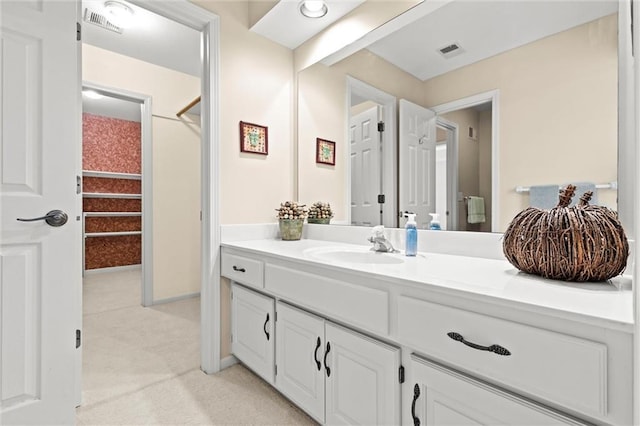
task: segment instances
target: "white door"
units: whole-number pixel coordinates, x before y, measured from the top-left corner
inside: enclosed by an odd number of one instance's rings
[[[276,339],[276,363],[277,367],[276,388],[321,423],[324,424],[325,380],[323,361],[324,349],[324,320],[320,318],[282,303],[277,303]]]
[[[351,225],[370,226],[381,224],[380,206],[377,197],[381,192],[380,145],[379,134],[377,130],[378,116],[378,107],[374,106],[368,110],[350,118],[349,137],[350,137],[351,179]]]
[[[400,350],[352,331],[327,322],[325,325],[326,375],[326,424],[365,425],[387,425],[400,424],[400,386],[398,372],[400,364]]]
[[[234,283],[232,287],[232,351],[234,355],[257,374],[271,384],[274,384],[274,351],[275,345],[274,326],[275,320],[274,299],[247,289]]]
[[[410,423],[423,426],[484,425],[581,425],[585,424],[527,401],[522,400],[511,394],[438,365],[414,356],[411,363],[411,407],[406,408]]]
[[[0,203],[1,207],[0,258],[0,315],[1,363],[0,416],[3,424],[71,424],[75,423],[76,330],[79,318],[81,286],[81,229],[76,217],[79,213],[80,201],[76,193],[76,177],[80,162],[80,106],[79,43],[76,39],[77,5],[75,1],[44,1],[40,0],[11,2],[2,0],[0,4],[2,76]],[[53,210],[60,210],[68,214],[68,222],[61,226],[51,226],[43,221],[19,222],[17,218],[38,218]]]
[[[435,151],[436,141],[436,117],[433,111],[402,99],[399,102],[399,204],[400,212],[409,211],[417,214],[416,220],[419,228],[426,229],[432,217],[428,214],[436,212],[435,199],[436,175],[435,167],[436,155]],[[407,223],[405,219],[401,224]]]

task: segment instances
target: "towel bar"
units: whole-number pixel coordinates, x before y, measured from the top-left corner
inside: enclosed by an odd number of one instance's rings
[[[616,181],[608,183],[594,185],[598,189],[616,189],[617,191],[618,186],[617,181]],[[516,192],[519,193],[529,192],[531,187],[517,186],[515,189]],[[465,197],[466,200],[469,197]]]

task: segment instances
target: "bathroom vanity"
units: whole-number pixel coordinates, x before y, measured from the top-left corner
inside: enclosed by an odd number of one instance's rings
[[[369,251],[369,246],[322,240],[279,241],[273,238],[222,243],[221,274],[232,281],[232,353],[241,361],[322,424],[400,424],[411,425],[476,424],[601,424],[620,425],[632,423],[632,344],[633,330],[631,278],[619,277],[607,284],[576,284],[546,280],[521,273],[504,260],[420,251],[415,258]]]

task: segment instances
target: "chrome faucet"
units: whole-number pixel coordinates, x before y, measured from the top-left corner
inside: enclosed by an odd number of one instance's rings
[[[385,237],[384,232],[384,228],[381,224],[373,227],[372,232],[372,236],[368,238],[369,242],[373,243],[371,250],[378,252],[387,252],[392,253],[396,251],[389,240]]]

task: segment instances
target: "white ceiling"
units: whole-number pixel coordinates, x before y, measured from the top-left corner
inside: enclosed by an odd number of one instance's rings
[[[255,32],[290,49],[294,49],[360,5],[366,0],[325,0],[329,11],[323,18],[308,18],[302,15],[299,10],[300,0],[280,0],[272,9],[250,29]]]
[[[451,2],[369,46],[370,51],[392,63],[421,80],[425,80],[433,77],[545,37],[617,12],[617,0],[601,1],[588,0],[518,1],[508,1],[502,0],[486,1],[482,0],[468,1],[461,0]],[[452,43],[460,44],[464,52],[448,59],[444,58],[437,50]]]
[[[91,23],[83,22],[83,42],[138,59],[195,76],[200,77],[200,32],[134,5],[125,1],[120,1],[133,9],[135,20],[132,26],[124,29],[122,34],[110,31]],[[96,12],[104,15],[104,0],[82,0],[83,17],[86,8],[90,8]]]
[[[88,113],[101,116],[125,120],[140,122],[141,120],[141,104],[134,102],[106,96],[99,99],[92,99],[88,97],[83,93],[83,100],[82,104],[83,108],[83,113]]]

